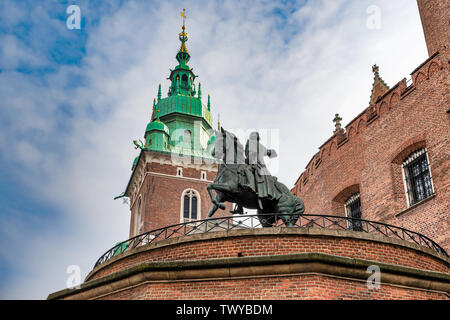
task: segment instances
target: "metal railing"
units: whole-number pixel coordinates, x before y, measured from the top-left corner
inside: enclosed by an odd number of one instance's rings
[[[217,231],[227,231],[235,229],[260,228],[266,223],[273,223],[273,227],[284,227],[284,223],[278,219],[290,217],[282,214],[262,214],[258,215],[252,215],[232,216],[213,218],[191,222],[186,222],[149,231],[119,243],[102,255],[95,264],[94,268],[100,265],[115,256],[131,249],[157,241],[182,236]],[[298,219],[291,228],[314,228],[348,230],[376,234],[380,234],[387,237],[400,239],[415,243],[429,248],[448,258],[446,251],[431,239],[416,232],[399,227],[379,222],[341,216],[309,214],[303,214],[298,217]]]

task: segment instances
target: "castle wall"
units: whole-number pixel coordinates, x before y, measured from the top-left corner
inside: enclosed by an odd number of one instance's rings
[[[424,234],[437,242],[446,250],[450,249],[450,214],[449,210],[450,198],[450,156],[450,116],[447,112],[450,104],[449,87],[449,79],[448,50],[441,53],[433,55],[412,73],[412,83],[407,85],[405,78],[379,98],[374,105],[369,107],[347,125],[345,130],[337,133],[321,146],[319,152],[315,155],[297,181],[292,192],[305,201],[306,213],[313,213],[345,215],[344,202],[352,194],[359,190],[361,197],[362,218],[397,225]],[[402,173],[402,160],[419,147],[425,147],[428,154],[435,195],[416,205],[408,207]]]

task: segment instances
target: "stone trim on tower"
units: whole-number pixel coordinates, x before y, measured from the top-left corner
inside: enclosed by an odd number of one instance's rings
[[[140,234],[142,232],[140,232],[143,225],[142,212],[143,201],[142,200],[142,195],[139,195],[137,202],[137,206],[134,213],[134,229],[133,231],[135,236]]]

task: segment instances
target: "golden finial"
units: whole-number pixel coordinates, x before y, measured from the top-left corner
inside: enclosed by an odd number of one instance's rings
[[[181,45],[176,57],[177,60],[183,68],[188,68],[187,64],[190,58],[189,52],[188,51],[186,47],[186,43],[188,40],[188,35],[185,31],[185,20],[186,18],[185,9],[182,10],[181,15],[183,18],[183,24],[181,33],[179,33],[179,40],[181,41]]]
[[[186,17],[185,13],[185,9],[183,9],[182,13],[181,11],[181,15],[183,18],[183,22],[182,31],[179,35],[179,38],[182,43],[180,49],[180,51],[188,52],[186,48],[185,43],[188,39],[188,35],[185,31],[185,21]]]

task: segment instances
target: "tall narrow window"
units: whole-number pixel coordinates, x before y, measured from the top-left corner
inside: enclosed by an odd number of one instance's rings
[[[407,199],[409,206],[413,205],[429,197],[434,194],[432,180],[426,149],[422,148],[411,153],[403,162],[403,172],[404,174]]]
[[[191,199],[191,219],[195,220],[196,218],[197,220],[197,197],[194,195]]]
[[[190,219],[191,214],[190,213],[190,203],[191,201],[189,195],[186,194],[184,197],[184,201],[183,205],[184,207],[183,214],[183,218],[186,219]]]
[[[199,207],[200,197],[197,191],[196,191],[192,189],[188,189],[183,193],[182,200],[182,222],[187,222],[199,219],[200,217],[200,211]]]
[[[358,192],[349,197],[345,203],[346,214],[348,218],[353,218],[348,220],[348,222],[347,226],[349,230],[358,231],[362,231],[362,224],[360,220],[354,220],[357,219],[361,219],[362,215],[361,208],[360,193]]]

